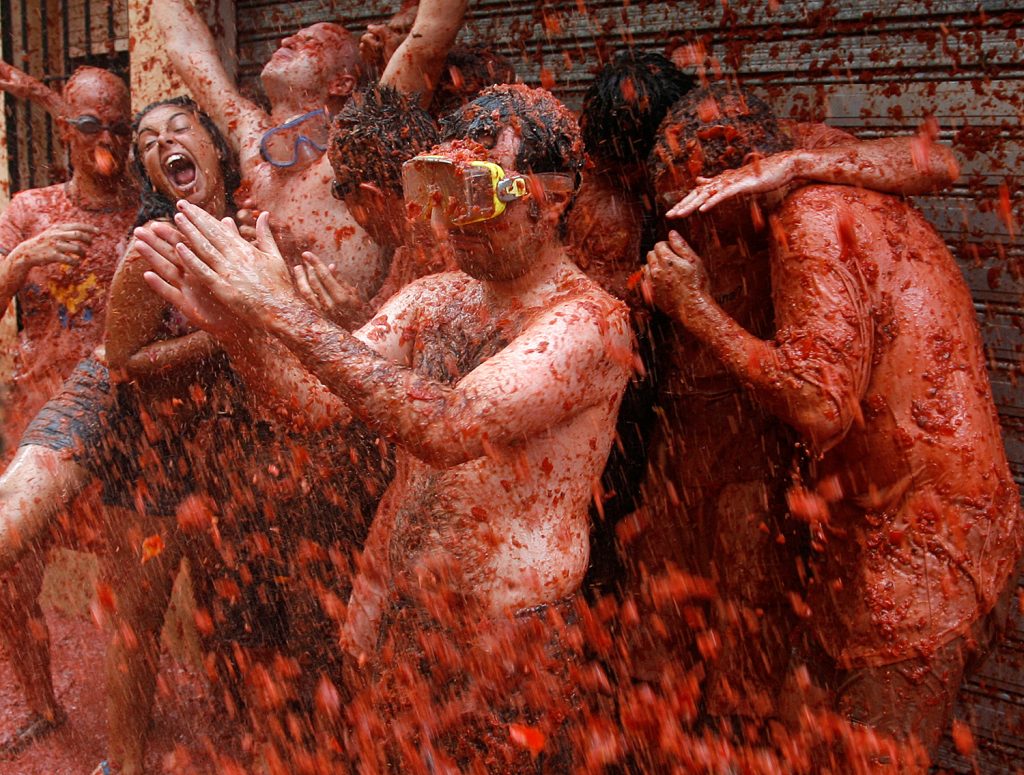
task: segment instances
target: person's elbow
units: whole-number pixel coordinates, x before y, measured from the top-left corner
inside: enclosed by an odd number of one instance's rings
[[[931,166],[936,185],[941,188],[952,186],[960,176],[960,165],[952,149],[943,144],[935,143],[932,148]]]
[[[124,372],[128,370],[131,359],[134,354],[129,348],[115,338],[107,337],[104,343],[105,356],[105,360],[108,367],[112,372]]]
[[[817,453],[822,454],[839,444],[847,434],[857,415],[856,408],[852,403],[826,394],[820,394],[809,400],[799,401],[789,407],[787,421],[808,443]]]

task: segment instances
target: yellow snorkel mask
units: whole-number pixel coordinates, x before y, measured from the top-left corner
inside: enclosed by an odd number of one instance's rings
[[[404,163],[402,171],[403,195],[412,218],[429,218],[437,209],[449,224],[458,227],[495,218],[503,214],[508,203],[524,197],[530,192],[530,180],[535,179],[567,179],[571,188],[569,176],[552,173],[522,175],[516,174],[508,175],[498,163],[482,160],[457,161],[447,156],[422,154]]]

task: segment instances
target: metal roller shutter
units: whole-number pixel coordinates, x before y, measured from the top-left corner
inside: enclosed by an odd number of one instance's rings
[[[510,0],[472,1],[463,40],[487,43],[514,60],[524,81],[547,85],[575,108],[603,52],[629,45],[675,55],[678,60],[736,75],[767,98],[783,116],[806,120],[826,120],[863,138],[913,133],[929,114],[939,122],[942,141],[952,145],[963,165],[963,176],[957,188],[916,201],[952,247],[971,286],[988,349],[992,379],[1014,475],[1024,482],[1024,392],[1018,386],[1024,342],[1024,241],[1024,197],[1021,193],[1024,152],[1024,14],[1019,0],[800,0],[698,0],[678,3],[566,2],[535,3]],[[958,772],[1016,773],[1024,760],[1024,620],[1018,611],[1002,648],[963,689],[956,714],[972,727],[978,747],[973,762],[958,755],[947,740],[939,763]],[[243,76],[253,79],[283,33],[316,21],[339,20],[359,32],[368,21],[383,18],[398,4],[238,0],[239,50]]]

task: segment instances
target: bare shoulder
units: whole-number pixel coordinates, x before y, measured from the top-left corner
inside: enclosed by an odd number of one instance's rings
[[[455,270],[428,275],[417,279],[405,286],[397,295],[407,295],[425,303],[454,298],[465,298],[470,294],[479,292],[482,287],[482,282],[471,277],[466,273]]]
[[[551,303],[534,320],[533,329],[559,330],[578,346],[583,346],[599,351],[601,359],[608,359],[629,368],[632,362],[633,341],[627,305],[614,297],[585,275],[581,275],[553,297]]]
[[[802,255],[809,258],[824,258],[831,255],[838,256],[844,243],[851,239],[855,231],[855,219],[850,207],[856,203],[855,189],[844,186],[821,184],[804,186],[789,194],[772,217],[772,234],[774,247],[785,252],[791,261]]]
[[[417,279],[403,286],[384,302],[367,325],[371,328],[388,328],[392,325],[406,323],[419,319],[422,313],[429,315],[431,310],[450,303],[453,298],[460,299],[468,298],[474,289],[479,289],[480,283],[461,272],[453,271],[429,275]]]
[[[552,310],[562,314],[568,313],[605,322],[609,325],[618,325],[628,323],[628,309],[627,305],[607,292],[596,281],[585,275],[581,275],[564,294],[559,294],[554,301]]]
[[[40,208],[50,208],[55,203],[65,198],[64,184],[58,184],[50,186],[26,190],[14,194],[7,209],[34,211]]]
[[[132,231],[128,236],[128,241],[123,253],[119,257],[115,271],[115,276],[120,275],[131,269],[133,270],[137,267],[139,272],[143,271],[149,268],[148,262],[142,260],[142,256],[136,248],[137,241]],[[170,221],[164,220],[149,220],[142,226],[147,229],[156,223],[167,223]]]

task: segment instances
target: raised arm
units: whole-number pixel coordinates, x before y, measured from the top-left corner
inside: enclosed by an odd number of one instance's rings
[[[175,68],[202,108],[229,140],[239,157],[244,173],[249,163],[258,159],[258,140],[269,125],[265,112],[254,103],[243,97],[225,69],[211,31],[190,0],[162,0],[151,5],[151,12],[158,28],[164,37],[164,47]]]
[[[359,339],[339,331],[307,308],[285,307],[266,321],[270,330],[322,382],[341,397],[371,427],[431,465],[445,468],[483,456],[490,448],[509,447],[600,403],[618,399],[617,384],[624,385],[630,362],[629,330],[622,309],[612,310],[593,301],[576,300],[544,315],[499,353],[484,362],[454,386],[448,386],[377,355]]]
[[[182,336],[163,340],[157,339],[164,322],[167,309],[167,303],[151,291],[142,277],[149,266],[136,249],[136,243],[133,239],[119,264],[112,282],[106,322],[105,344],[107,363],[113,372],[123,371],[131,379],[144,379],[169,374],[197,364],[216,353],[220,348],[210,335],[203,331],[195,331]]]
[[[669,211],[666,217],[677,218],[687,216],[698,210],[704,212],[733,197],[777,190],[797,180],[856,186],[887,193],[917,195],[950,186],[959,177],[959,166],[951,149],[935,141],[934,132],[924,129],[916,136],[860,141],[838,130],[820,131],[821,125],[798,125],[793,134],[796,139],[810,145],[770,156],[704,181]]]
[[[772,275],[777,331],[775,339],[766,341],[754,337],[721,309],[710,293],[702,262],[677,233],[672,231],[668,242],[659,243],[648,257],[650,276],[658,305],[696,336],[767,408],[802,434],[821,453],[840,442],[860,413],[860,401],[867,386],[872,352],[872,322],[864,298],[864,286],[852,262],[839,261],[834,230],[830,243],[796,216],[776,226],[785,230],[788,246],[779,246],[773,258]]]
[[[345,401],[321,382],[285,344],[266,332],[247,329],[245,334],[238,332],[224,337],[226,349],[236,370],[278,420],[286,420],[293,426],[315,430],[346,422],[353,414]],[[419,288],[407,287],[380,310],[378,314],[354,335],[374,354],[391,362],[407,363],[411,354],[411,338],[408,321],[418,301]],[[335,329],[335,334],[345,333],[345,329]]]
[[[468,0],[421,0],[413,26],[409,34],[391,58],[380,80],[381,85],[391,86],[408,95],[418,94],[421,107],[427,108],[442,72],[445,60],[461,27]]]
[[[0,89],[17,98],[31,101],[43,108],[55,119],[64,116],[64,101],[58,93],[35,78],[7,63],[0,61]]]

